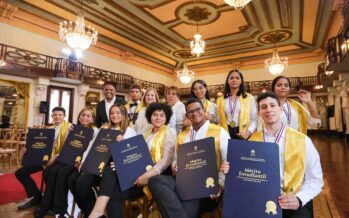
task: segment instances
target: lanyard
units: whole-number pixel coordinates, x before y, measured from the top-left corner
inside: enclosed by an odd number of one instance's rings
[[[286,126],[287,125],[282,124],[282,126],[278,132],[275,140],[274,143],[278,144],[280,140],[284,130]],[[263,138],[265,143],[266,142],[265,137],[265,133],[263,133]]]
[[[291,122],[291,115],[292,117],[290,105],[286,100],[287,112],[283,106],[283,110],[287,118],[288,122],[289,125]]]
[[[190,135],[190,142],[195,140],[196,132],[192,129],[191,128]]]
[[[232,116],[232,121],[234,118],[235,112],[238,99],[239,99],[238,96],[237,97],[236,95],[232,103],[231,98],[230,96],[229,99],[229,106],[230,112]],[[232,105],[233,102],[233,107]]]

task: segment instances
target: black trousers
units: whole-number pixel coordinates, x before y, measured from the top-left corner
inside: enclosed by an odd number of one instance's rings
[[[43,168],[42,166],[23,166],[15,172],[15,174],[16,178],[20,181],[24,188],[26,192],[28,198],[33,197],[38,200],[42,199],[41,198],[41,193],[39,189],[34,181],[31,177],[30,175],[40,171],[44,169]]]
[[[81,210],[84,216],[88,217],[92,210],[94,206],[96,200],[96,196],[94,190],[92,189],[100,185],[101,177],[96,175],[91,174],[86,172],[80,173],[78,171],[74,171],[70,176],[68,180],[68,182],[69,188],[72,193],[77,204]]]
[[[64,214],[67,212],[68,204],[68,189],[69,191],[68,184],[68,179],[71,174],[76,170],[77,172],[76,167],[64,164],[60,164],[57,171],[56,180],[56,184],[55,184],[53,197],[52,210],[58,213],[59,214]]]
[[[106,167],[103,173],[103,177],[100,185],[100,189],[98,193],[98,196],[106,196],[110,197],[107,208],[108,216],[110,218],[119,218],[123,217],[123,214],[122,201],[126,199],[130,199],[139,197],[144,195],[142,187],[133,187],[125,191],[121,192],[119,182],[116,174],[109,166],[107,167]]]
[[[229,134],[232,140],[233,139],[240,139],[237,135],[239,132],[239,127],[231,127],[229,124],[228,127]]]
[[[200,217],[201,211],[201,200],[199,199],[184,201],[180,199],[176,192],[176,186],[175,177],[167,175],[160,175],[154,177],[150,179],[148,185],[153,197],[157,204],[162,217],[165,218],[179,217],[184,218],[196,218]]]
[[[297,210],[282,210],[282,217],[285,218],[312,218],[314,217],[313,210],[313,201],[311,200],[305,205]]]
[[[50,165],[44,170],[44,176],[46,187],[43,196],[41,200],[40,207],[45,210],[49,210],[52,209],[56,212],[60,214],[65,214],[68,206],[67,202],[68,186],[67,181],[69,176],[75,169],[75,167],[64,164],[59,162],[55,162]]]

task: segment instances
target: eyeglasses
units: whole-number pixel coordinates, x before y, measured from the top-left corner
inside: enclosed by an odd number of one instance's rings
[[[199,113],[203,110],[201,109],[203,108],[200,107],[196,108],[192,110],[188,110],[187,113],[189,115],[193,115],[195,113]]]

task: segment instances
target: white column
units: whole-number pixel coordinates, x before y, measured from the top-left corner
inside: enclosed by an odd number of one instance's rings
[[[36,81],[35,92],[34,102],[33,121],[33,125],[36,126],[42,126],[40,125],[44,124],[44,114],[42,114],[39,112],[40,106],[40,102],[42,101],[46,101],[47,99],[47,88],[50,82],[49,79],[39,77]]]
[[[86,95],[90,88],[89,89],[89,85],[85,84],[80,84],[78,87],[77,92],[78,90],[78,97],[77,108],[78,114],[81,110],[82,109],[86,107]]]
[[[349,73],[344,73],[346,74],[341,73],[339,78],[342,79],[342,84],[340,94],[342,101],[342,107],[344,115],[344,124],[346,125],[346,129],[345,134],[349,134],[349,94],[348,96],[349,88]]]

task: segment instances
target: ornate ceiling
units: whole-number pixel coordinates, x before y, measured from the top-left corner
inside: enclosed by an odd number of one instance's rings
[[[183,0],[83,0],[86,22],[98,30],[99,34],[99,42],[122,50],[129,55],[141,57],[146,60],[157,64],[167,69],[169,73],[182,66],[185,55],[189,66],[196,68],[205,68],[245,61],[269,58],[275,45],[278,49],[281,55],[286,55],[310,53],[324,45],[328,32],[333,21],[332,0],[254,0],[242,10],[236,10],[228,5],[222,0],[193,1]],[[63,20],[75,20],[76,14],[80,7],[80,0],[7,0],[12,4],[16,5],[20,10],[37,16],[55,24],[58,32],[58,23]],[[190,55],[189,48],[189,42],[197,30],[196,24],[199,24],[198,30],[206,42],[206,47],[204,55],[198,58]]]

